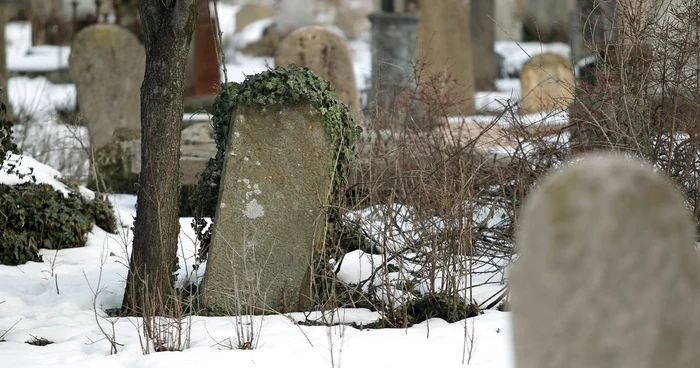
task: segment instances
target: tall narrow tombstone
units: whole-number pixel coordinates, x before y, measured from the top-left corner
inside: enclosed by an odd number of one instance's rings
[[[695,228],[684,199],[669,181],[645,163],[610,154],[598,154],[567,165],[546,179],[529,195],[522,210],[516,240],[522,256],[512,265],[511,288],[516,367],[521,368],[571,368],[614,367],[618,368],[693,367],[700,361],[700,308],[700,260],[695,244]]]
[[[369,99],[370,109],[395,110],[397,106],[406,101],[401,101],[403,92],[415,89],[417,82],[414,77],[413,69],[415,61],[416,37],[419,18],[415,13],[374,12],[368,16],[372,26],[371,45],[372,60],[371,81],[372,90]],[[408,112],[409,118],[413,116],[418,117],[419,113],[418,108]],[[404,121],[403,117],[397,117],[396,121]]]
[[[420,20],[418,24],[416,58],[421,78],[420,85],[434,85],[438,80],[445,84],[444,89],[451,89],[451,95],[455,100],[456,104],[447,112],[452,115],[470,115],[475,113],[475,108],[472,96],[474,91],[474,74],[472,55],[472,43],[470,23],[470,2],[461,0],[443,0],[438,2],[419,2],[419,12]]]
[[[306,309],[311,307],[311,266],[313,250],[320,245],[326,231],[327,211],[330,203],[336,203],[346,176],[348,153],[358,135],[346,106],[338,102],[328,83],[308,70],[294,64],[247,77],[245,83],[231,87],[237,89],[232,101],[231,124],[225,127],[216,126],[221,116],[214,117],[217,134],[226,134],[225,151],[216,155],[224,160],[219,187],[219,193],[211,245],[204,282],[204,304],[213,314],[252,313]]]
[[[310,69],[322,78],[332,83],[335,88],[338,98],[342,102],[347,104],[356,123],[362,123],[362,114],[360,106],[359,97],[355,81],[351,52],[345,40],[337,34],[322,26],[307,26],[296,30],[285,37],[278,47],[275,57],[275,66],[285,66],[293,63]]]
[[[496,24],[495,39],[499,41],[522,41],[522,23],[521,16],[524,6],[525,0],[493,0],[495,4],[495,15],[494,19]]]
[[[472,47],[474,84],[474,90],[483,91],[490,91],[495,89],[495,82],[497,75],[497,62],[494,47],[496,26],[495,21],[495,5],[494,0],[470,0],[470,31],[472,43]]]

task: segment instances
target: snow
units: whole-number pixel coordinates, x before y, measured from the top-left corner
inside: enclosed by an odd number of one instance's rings
[[[119,368],[142,367],[237,366],[279,366],[302,361],[305,367],[406,367],[423,366],[462,367],[465,328],[475,338],[470,367],[512,367],[511,328],[509,313],[488,310],[481,316],[453,323],[432,319],[405,329],[369,329],[362,327],[377,321],[380,315],[366,309],[345,309],[267,316],[212,317],[194,316],[185,318],[189,339],[188,348],[181,352],[165,352],[143,355],[139,341],[139,318],[106,318],[103,310],[120,307],[124,291],[127,255],[131,247],[130,222],[135,213],[135,196],[114,195],[110,198],[121,219],[119,234],[109,234],[96,226],[90,233],[85,247],[54,251],[40,250],[45,262],[32,262],[19,266],[0,266],[0,336],[4,335],[5,342],[0,342],[0,359],[7,367],[92,367],[99,366]],[[204,265],[195,273],[192,269],[195,248],[188,218],[182,218],[181,224],[178,285],[202,276]],[[38,180],[66,190],[55,178],[59,172],[24,156],[21,170],[33,167]],[[255,332],[258,346],[252,350],[230,349],[224,345],[237,342],[237,328]],[[110,346],[100,331],[100,327],[110,330],[110,322],[114,322],[114,335],[119,345],[117,355],[110,355]],[[34,346],[24,343],[34,337],[46,338],[54,343],[43,347]],[[0,175],[0,183],[14,183],[18,180],[7,173]],[[332,326],[314,325],[323,321],[337,323]],[[355,323],[355,327],[337,324]],[[350,267],[342,273],[351,274]]]
[[[48,45],[36,46],[32,46],[31,24],[28,22],[10,22],[6,28],[6,37],[8,45],[7,54],[7,69],[12,72],[28,72],[51,71],[64,69],[68,69],[68,62],[70,54],[70,47],[64,46],[52,46]]]

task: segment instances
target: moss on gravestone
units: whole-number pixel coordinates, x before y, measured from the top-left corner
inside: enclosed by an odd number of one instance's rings
[[[321,121],[332,142],[330,154],[336,164],[330,201],[331,206],[337,204],[342,188],[346,182],[348,165],[354,154],[354,145],[361,132],[361,128],[355,124],[347,106],[339,102],[332,84],[316,75],[313,71],[294,64],[273,69],[254,75],[249,76],[241,83],[230,83],[222,87],[222,91],[214,102],[213,123],[217,148],[216,156],[210,160],[200,179],[191,200],[200,217],[214,217],[218,198],[220,178],[223,167],[223,163],[228,144],[228,134],[237,106],[258,105],[263,109],[266,105],[293,104],[308,101],[321,115]]]

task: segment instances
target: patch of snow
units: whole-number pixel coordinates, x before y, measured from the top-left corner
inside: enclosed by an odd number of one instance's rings
[[[264,31],[274,23],[274,18],[270,17],[271,18],[266,18],[255,21],[247,25],[239,32],[234,34],[234,37],[232,38],[233,46],[237,49],[241,49],[248,45],[258,41],[263,37]]]

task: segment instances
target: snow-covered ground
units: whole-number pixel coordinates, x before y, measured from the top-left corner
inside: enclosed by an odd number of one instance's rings
[[[135,197],[130,195],[114,195],[110,198],[119,216],[121,225],[118,235],[110,234],[97,227],[92,230],[85,247],[57,251],[41,250],[44,263],[32,262],[18,266],[0,266],[0,335],[5,341],[0,343],[0,359],[6,367],[131,367],[246,366],[270,367],[290,364],[311,367],[416,367],[426,366],[457,367],[471,357],[469,367],[513,367],[509,313],[489,310],[480,316],[453,323],[432,319],[405,329],[368,329],[337,325],[331,327],[298,325],[293,322],[320,319],[320,312],[307,316],[297,313],[238,320],[234,317],[205,317],[195,316],[186,319],[190,342],[184,352],[163,352],[143,356],[139,338],[138,318],[114,318],[114,336],[118,345],[118,354],[110,355],[110,345],[99,328],[112,329],[103,311],[121,306],[127,272],[127,255],[131,249],[129,227],[135,213]],[[195,273],[192,268],[195,253],[194,234],[189,225],[192,218],[181,218],[179,285],[200,277],[206,268],[203,264]],[[358,251],[348,254],[339,274],[344,281],[361,280],[374,268],[369,259]],[[38,181],[47,183],[65,192],[67,188],[55,178],[61,176],[57,171],[24,156],[18,170],[26,174],[31,166]],[[363,326],[378,320],[380,314],[365,309],[341,309],[333,312],[335,321]],[[236,328],[241,326],[254,330],[257,335],[257,348],[252,350],[231,349],[223,346],[228,341],[237,342]],[[12,184],[21,181],[13,175],[0,172],[0,183]],[[32,338],[44,338],[54,343],[43,347],[26,344]],[[92,192],[83,188],[82,195],[91,196]],[[474,338],[465,339],[465,332]]]

